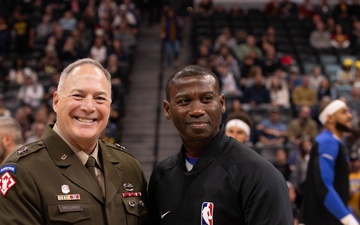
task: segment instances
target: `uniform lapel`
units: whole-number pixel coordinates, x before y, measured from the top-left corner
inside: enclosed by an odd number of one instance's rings
[[[63,175],[77,185],[85,190],[90,193],[101,202],[104,202],[102,194],[100,189],[97,184],[88,171],[76,155],[64,141],[48,126],[42,137],[42,139],[47,148],[50,155],[54,161],[57,166],[61,168]],[[56,145],[56,148],[52,147]]]
[[[103,144],[100,140],[99,145],[100,149],[99,149],[101,156],[103,160],[104,175],[105,189],[105,204],[108,205],[112,200],[116,194],[122,181],[123,171],[121,167],[120,168],[120,163],[119,159],[115,157],[113,153],[109,151],[105,144]]]

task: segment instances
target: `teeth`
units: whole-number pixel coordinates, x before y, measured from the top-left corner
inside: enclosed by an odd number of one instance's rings
[[[89,119],[78,118],[78,119],[80,122],[89,123],[93,122],[93,120]]]

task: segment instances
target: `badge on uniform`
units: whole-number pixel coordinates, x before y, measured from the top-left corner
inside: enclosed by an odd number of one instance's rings
[[[9,172],[7,172],[2,175],[1,174],[0,185],[1,188],[0,189],[3,196],[7,195],[6,194],[10,189],[12,187],[16,184],[16,182],[13,178]]]
[[[213,225],[213,214],[214,204],[211,202],[204,202],[202,203],[201,212],[201,225]]]

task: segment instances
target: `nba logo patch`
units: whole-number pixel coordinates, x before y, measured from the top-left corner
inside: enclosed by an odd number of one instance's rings
[[[202,203],[201,214],[201,225],[213,225],[213,214],[214,204],[211,202],[204,202]]]

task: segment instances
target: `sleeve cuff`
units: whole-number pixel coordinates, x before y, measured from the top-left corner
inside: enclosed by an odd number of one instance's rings
[[[348,214],[348,215],[340,219],[341,223],[345,225],[359,225],[359,224],[355,218],[352,214]]]

